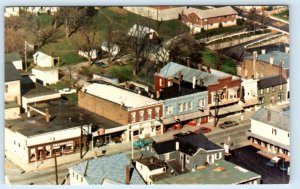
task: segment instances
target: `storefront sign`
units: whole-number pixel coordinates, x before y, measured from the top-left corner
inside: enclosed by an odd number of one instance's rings
[[[67,142],[62,142],[53,144],[53,147],[61,146],[66,145],[73,145],[74,142],[72,141],[65,141]]]

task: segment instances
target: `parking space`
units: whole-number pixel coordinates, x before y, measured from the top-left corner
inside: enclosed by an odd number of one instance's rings
[[[267,163],[270,160],[266,158],[257,154],[257,149],[251,146],[248,146],[236,149],[231,152],[232,156],[228,158],[229,161],[256,173],[262,175],[262,180],[263,184],[285,184],[289,183],[289,176],[287,175],[287,171],[282,171],[279,167],[279,165],[274,167],[268,166]]]

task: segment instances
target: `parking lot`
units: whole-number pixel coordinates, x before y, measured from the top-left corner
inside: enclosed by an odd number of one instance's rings
[[[249,170],[259,174],[262,176],[262,183],[265,184],[285,184],[289,183],[289,176],[287,175],[287,171],[284,171],[280,170],[279,166],[273,167],[267,166],[266,164],[270,160],[264,157],[263,157],[256,153],[258,150],[255,148],[251,146],[248,146],[236,149],[231,152],[231,156],[228,160],[231,162],[236,164]]]

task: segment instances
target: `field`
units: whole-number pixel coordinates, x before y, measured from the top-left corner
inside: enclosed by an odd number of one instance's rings
[[[279,13],[271,15],[273,16],[280,19],[287,21],[289,21],[289,10],[286,10]]]

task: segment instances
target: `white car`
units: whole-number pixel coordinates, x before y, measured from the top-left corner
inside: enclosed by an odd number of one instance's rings
[[[75,89],[65,88],[57,91],[60,93],[63,94],[72,94],[77,93],[77,90]]]

